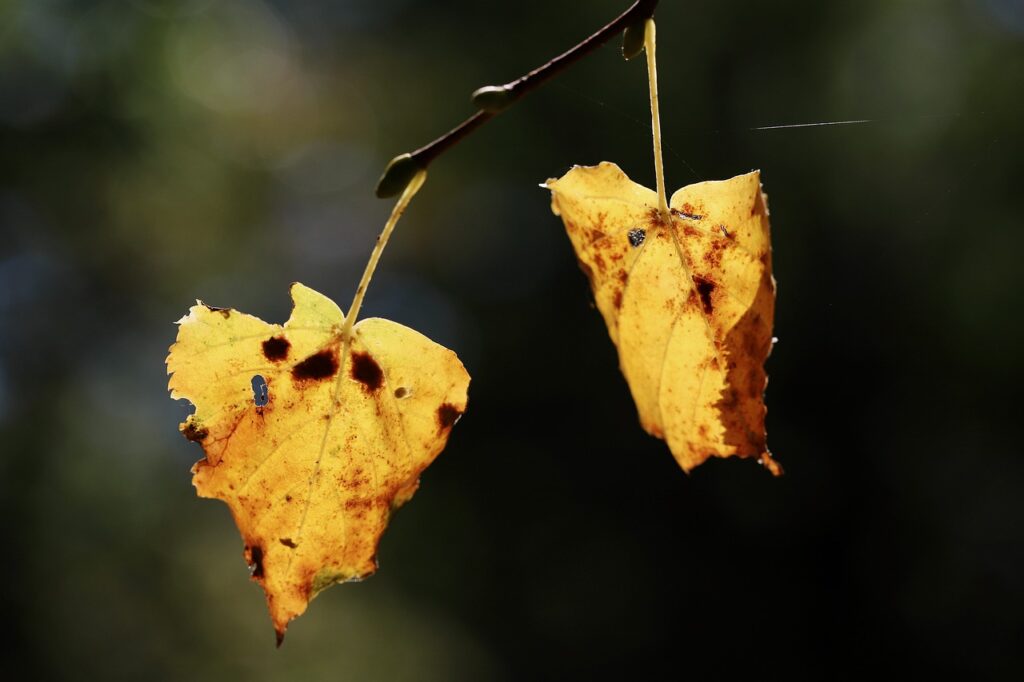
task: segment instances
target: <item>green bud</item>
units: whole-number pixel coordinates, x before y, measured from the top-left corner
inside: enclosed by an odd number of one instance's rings
[[[646,17],[629,26],[625,30],[623,34],[622,52],[624,59],[629,60],[637,56],[643,51],[645,43],[645,39]]]
[[[387,198],[400,194],[423,168],[408,152],[394,158],[389,162],[377,184],[375,193],[378,198]]]
[[[499,113],[509,107],[518,97],[513,90],[505,86],[485,86],[476,90],[472,95],[472,102],[478,109],[492,113]]]

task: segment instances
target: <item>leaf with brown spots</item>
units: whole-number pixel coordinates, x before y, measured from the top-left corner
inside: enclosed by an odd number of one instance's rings
[[[552,211],[561,216],[619,355],[620,365],[634,398],[642,426],[651,434],[665,440],[679,464],[688,472],[711,456],[754,457],[777,475],[782,471],[766,449],[764,392],[767,380],[763,365],[771,349],[775,286],[772,275],[768,211],[757,171],[725,181],[697,183],[677,191],[670,200],[670,220],[664,220],[656,193],[631,181],[615,164],[606,162],[594,167],[575,167],[562,178],[545,183],[552,193]]]
[[[197,408],[179,428],[186,438],[201,444],[207,456],[193,466],[193,482],[199,495],[226,501],[241,533],[252,578],[263,587],[279,641],[291,620],[302,613],[316,593],[335,583],[361,579],[375,572],[377,547],[392,510],[412,498],[421,473],[444,448],[451,428],[466,407],[469,376],[455,354],[408,327],[382,319],[364,319],[353,325],[350,345],[343,342],[344,315],[334,302],[301,284],[291,285],[294,310],[283,327],[228,309],[219,310],[199,303],[179,323],[178,336],[167,360],[171,397],[188,399]],[[254,402],[254,387],[259,384],[267,397]]]

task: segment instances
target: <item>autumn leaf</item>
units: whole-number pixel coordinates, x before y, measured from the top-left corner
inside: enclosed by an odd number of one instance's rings
[[[771,349],[775,287],[771,269],[768,211],[757,171],[724,181],[702,182],[676,191],[664,213],[655,192],[631,181],[617,165],[605,162],[593,167],[575,167],[562,178],[548,181],[554,214],[560,215],[619,355],[619,361],[637,407],[641,424],[651,434],[666,441],[677,462],[688,472],[711,456],[755,457],[776,475],[782,472],[766,448],[764,392],[767,380],[763,365]]]
[[[451,428],[466,408],[469,376],[455,354],[411,329],[385,319],[364,319],[353,325],[350,344],[345,344],[345,318],[335,302],[296,282],[291,289],[294,308],[286,325],[271,325],[253,316],[199,304],[178,322],[180,331],[167,359],[171,397],[188,399],[196,409],[180,427],[183,434],[203,447],[206,457],[193,466],[193,482],[199,495],[226,501],[244,540],[244,553],[254,580],[263,587],[279,643],[290,620],[303,613],[312,597],[334,583],[362,579],[375,571],[377,546],[392,510],[409,500],[417,488],[420,474],[444,448]]]

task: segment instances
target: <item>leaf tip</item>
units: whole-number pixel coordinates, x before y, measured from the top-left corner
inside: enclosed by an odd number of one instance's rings
[[[777,461],[773,459],[770,453],[766,451],[757,460],[758,464],[764,467],[775,477],[779,477],[783,475],[784,471],[781,465]]]

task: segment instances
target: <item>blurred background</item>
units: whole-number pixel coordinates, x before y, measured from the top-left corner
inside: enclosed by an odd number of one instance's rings
[[[769,445],[788,473],[776,481],[751,461],[713,461],[684,476],[665,446],[641,431],[611,343],[542,182],[578,164],[615,160],[638,182],[653,184],[644,64],[620,59],[616,41],[498,118],[437,162],[386,253],[363,311],[412,326],[458,352],[473,377],[468,412],[412,502],[396,515],[382,542],[375,578],[324,592],[292,627],[280,651],[226,506],[195,498],[188,468],[202,453],[176,430],[190,406],[168,399],[164,359],[180,318],[196,298],[282,323],[289,313],[288,284],[300,280],[347,305],[373,241],[392,204],[372,194],[387,159],[432,140],[469,114],[472,89],[516,78],[589,34],[627,7],[626,0],[530,3],[405,0],[9,0],[0,2],[0,495],[5,559],[1,568],[5,672],[30,678],[455,680],[747,675],[757,679],[947,673],[978,679],[1020,679],[1024,671],[1024,465],[1019,397],[1024,375],[1021,177],[1024,142],[1024,5],[1017,0],[663,2],[657,11],[663,123],[669,188],[761,169],[771,208],[778,296],[775,351],[768,364]],[[862,120],[866,123],[778,129],[765,126]]]

